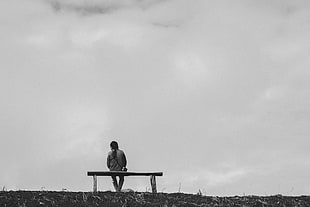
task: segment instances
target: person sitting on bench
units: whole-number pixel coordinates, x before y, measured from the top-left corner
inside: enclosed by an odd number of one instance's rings
[[[107,160],[107,167],[108,167],[110,171],[127,171],[126,164],[127,166],[127,160],[125,154],[122,150],[120,150],[117,142],[116,141],[112,141],[110,144],[111,151],[108,153]],[[113,185],[116,191],[116,192],[120,192],[124,183],[124,176],[119,176],[119,182],[117,181],[117,177],[115,176],[111,176],[112,178]]]

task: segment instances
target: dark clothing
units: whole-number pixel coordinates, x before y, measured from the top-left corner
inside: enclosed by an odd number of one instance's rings
[[[110,171],[121,171],[126,167],[127,163],[126,157],[124,152],[121,150],[117,149],[116,151],[113,151],[117,153],[113,153],[112,151],[109,152],[107,158],[107,167],[108,167]],[[117,182],[117,176],[111,176],[112,178],[113,185],[114,187],[117,192],[121,191],[124,181],[124,176],[118,176],[119,178],[119,182]]]
[[[124,176],[118,176],[119,178],[119,183],[117,180],[117,176],[111,176],[113,185],[116,191],[121,191],[122,185],[123,187],[124,180]]]
[[[117,149],[116,152],[116,157],[113,157],[113,151],[111,151],[108,153],[107,162],[107,166],[110,170],[111,171],[122,171],[123,168],[126,167],[127,163],[126,157],[124,152],[121,150]]]

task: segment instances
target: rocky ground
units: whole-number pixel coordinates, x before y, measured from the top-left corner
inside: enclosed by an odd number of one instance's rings
[[[310,196],[284,196],[280,195],[268,196],[240,196],[224,197],[208,196],[177,193],[161,193],[155,194],[143,192],[129,192],[125,193],[105,192],[99,192],[95,194],[88,192],[65,192],[43,191],[0,191],[0,207],[8,207],[49,206],[80,207],[102,206],[103,207],[125,207],[148,206],[173,207],[187,207],[206,206],[204,207],[219,206],[228,207],[233,206],[248,207],[252,206],[263,207],[273,207],[277,206],[288,207],[310,206]]]

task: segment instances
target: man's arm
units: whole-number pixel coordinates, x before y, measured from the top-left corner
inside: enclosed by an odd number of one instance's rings
[[[124,167],[126,167],[127,163],[127,161],[125,153],[123,153],[123,154]]]
[[[109,170],[110,168],[110,159],[108,154],[107,159],[107,166]]]

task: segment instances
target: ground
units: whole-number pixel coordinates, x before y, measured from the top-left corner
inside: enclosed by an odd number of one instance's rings
[[[310,196],[284,196],[280,195],[268,196],[236,196],[226,197],[208,196],[188,194],[178,193],[162,193],[154,194],[146,192],[135,192],[117,193],[108,191],[106,192],[99,192],[95,194],[91,192],[81,192],[31,191],[0,191],[0,207],[8,207],[49,206],[80,207],[90,207],[94,206],[111,207],[129,207],[148,206],[171,207],[187,207],[206,206],[204,207],[219,206],[228,207],[233,206],[248,207],[252,206],[263,207],[273,207],[277,206],[288,207],[310,206]]]

